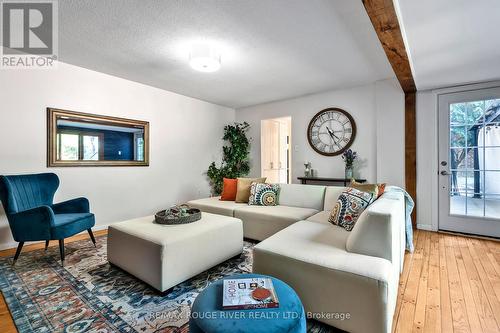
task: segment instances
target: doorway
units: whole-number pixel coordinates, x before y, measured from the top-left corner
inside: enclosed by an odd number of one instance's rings
[[[438,100],[439,110],[439,229],[493,237],[500,237],[500,87],[440,95]]]
[[[272,183],[291,183],[291,117],[281,117],[279,118],[267,119],[261,121],[261,176],[267,178],[267,182]]]

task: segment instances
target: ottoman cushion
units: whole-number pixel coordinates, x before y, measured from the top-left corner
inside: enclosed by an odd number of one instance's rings
[[[154,217],[150,216],[113,224],[108,228],[108,261],[114,264],[159,290],[164,291],[242,252],[243,248],[243,230],[241,220],[235,218],[207,213],[202,213],[202,219],[192,223],[181,225],[162,225],[154,223]]]
[[[223,279],[217,281],[205,289],[196,299],[193,305],[189,327],[190,333],[234,333],[238,332],[253,333],[279,333],[283,332],[296,333],[306,333],[306,323],[304,311],[302,304],[297,295],[292,288],[285,283],[277,279],[271,277],[280,304],[278,308],[247,310],[222,310],[222,293]],[[263,277],[262,275],[250,274],[235,275],[227,278],[242,278]]]

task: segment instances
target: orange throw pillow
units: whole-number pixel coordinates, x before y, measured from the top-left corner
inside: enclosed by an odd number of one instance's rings
[[[236,197],[237,189],[237,179],[233,179],[223,178],[223,189],[220,200],[225,201],[234,201]]]

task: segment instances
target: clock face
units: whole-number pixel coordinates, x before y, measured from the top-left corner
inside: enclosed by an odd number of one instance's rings
[[[309,124],[308,131],[308,141],[313,149],[320,154],[327,156],[334,156],[340,154],[350,147],[354,140],[356,132],[356,126],[354,120],[350,114],[343,110],[338,108],[328,108],[317,113],[312,119]]]

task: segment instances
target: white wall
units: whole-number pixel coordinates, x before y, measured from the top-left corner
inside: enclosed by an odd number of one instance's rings
[[[376,148],[377,156],[377,181],[386,183],[402,187],[405,185],[405,141],[404,96],[397,79],[376,82],[375,87],[377,132]]]
[[[61,184],[56,195],[56,202],[84,195],[90,200],[92,210],[96,215],[97,224],[104,225],[125,219],[152,214],[175,203],[209,195],[209,187],[204,172],[212,160],[219,161],[222,142],[223,126],[234,121],[234,110],[115,77],[66,64],[60,63],[58,69],[48,70],[4,70],[0,72],[0,174],[15,174],[41,172],[55,172],[60,178]],[[46,110],[47,106],[70,110],[150,121],[151,130],[150,167],[124,167],[46,168]],[[0,248],[10,247],[14,245],[4,212],[0,208]]]
[[[354,176],[365,178],[371,181],[386,182],[403,187],[404,181],[404,95],[399,85],[395,79],[390,79],[359,87],[322,93],[239,109],[235,112],[237,121],[246,121],[250,123],[251,127],[249,134],[252,138],[251,154],[252,162],[252,176],[259,176],[261,168],[260,163],[261,156],[260,149],[260,128],[262,119],[291,116],[292,120],[292,182],[298,182],[297,177],[303,175],[304,168],[303,161],[311,161],[313,169],[317,170],[319,177],[344,177],[344,163],[340,156],[332,157],[326,157],[318,154],[309,146],[306,133],[309,122],[314,115],[321,110],[330,107],[339,107],[344,109],[352,115],[357,125],[357,136],[351,148],[358,152],[361,158],[359,167]]]

